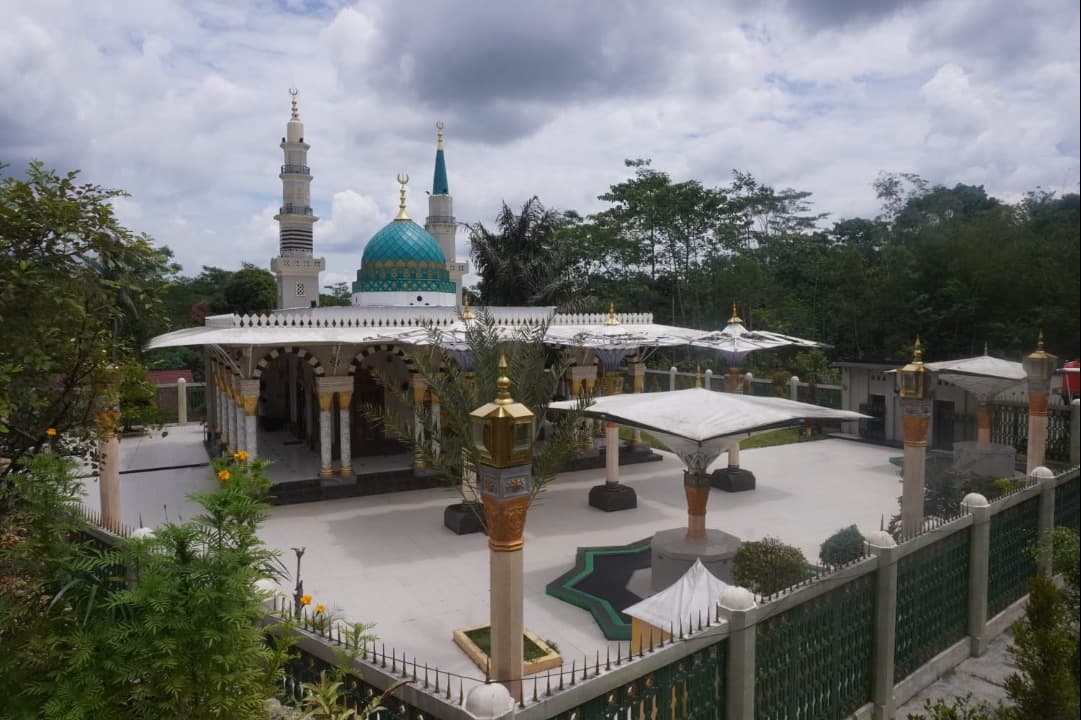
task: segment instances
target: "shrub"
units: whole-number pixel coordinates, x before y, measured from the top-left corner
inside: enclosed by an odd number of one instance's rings
[[[821,546],[819,557],[822,563],[828,565],[841,565],[859,558],[864,554],[864,538],[855,524],[837,531],[826,540]]]
[[[783,543],[777,538],[767,537],[762,540],[743,543],[735,555],[733,575],[735,583],[756,592],[766,594],[776,592],[802,581],[810,576],[810,569],[802,552],[797,548]]]

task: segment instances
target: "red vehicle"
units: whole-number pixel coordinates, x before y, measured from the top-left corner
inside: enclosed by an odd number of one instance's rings
[[[1081,396],[1081,361],[1075,360],[1064,364],[1063,370],[1062,387],[1062,393],[1065,398],[1070,401]]]

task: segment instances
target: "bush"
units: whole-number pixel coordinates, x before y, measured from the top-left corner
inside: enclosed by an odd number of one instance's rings
[[[859,558],[864,554],[864,538],[855,524],[834,532],[821,546],[819,557],[821,562],[826,565],[841,565]]]
[[[973,702],[971,693],[961,697],[954,698],[949,702],[941,698],[934,700],[925,700],[922,713],[908,715],[909,720],[1011,720],[1011,709],[1000,705],[991,705],[985,701]]]
[[[735,583],[758,593],[766,594],[776,592],[802,581],[810,576],[810,569],[802,552],[797,548],[783,543],[777,538],[767,537],[762,540],[743,543],[735,555],[733,575]]]

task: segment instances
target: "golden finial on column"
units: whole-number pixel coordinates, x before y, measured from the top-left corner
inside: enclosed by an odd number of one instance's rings
[[[497,380],[497,386],[498,390],[496,402],[500,404],[500,401],[511,402],[512,400],[509,390],[510,386],[510,380],[507,376],[508,365],[504,354],[501,353],[498,365],[499,373]]]
[[[917,336],[914,344],[913,355],[913,363],[923,363],[922,355],[923,353],[921,341],[918,335]]]
[[[291,97],[291,120],[299,120],[298,103],[297,105],[298,88],[292,87],[288,90]]]
[[[466,320],[471,320],[475,317],[470,306],[469,295],[463,292],[463,309],[461,315],[461,319]]]
[[[444,124],[441,120],[436,123],[437,135],[437,150],[444,150]]]
[[[1044,335],[1041,329],[1038,336],[1038,343],[1037,352],[1044,352]]]
[[[743,323],[742,319],[738,316],[737,307],[733,301],[732,310],[732,315],[728,321],[729,324],[738,323]]]
[[[400,200],[399,211],[395,219],[397,221],[406,221],[411,220],[406,211],[406,186],[409,181],[409,174],[399,173],[397,179],[400,185]]]
[[[614,309],[614,303],[610,303],[610,307],[607,319],[605,321],[605,325],[611,326],[620,324],[615,314]]]

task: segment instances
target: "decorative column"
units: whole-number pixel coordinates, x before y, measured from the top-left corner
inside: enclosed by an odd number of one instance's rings
[[[187,381],[182,377],[177,379],[177,422],[181,425],[187,424],[188,407],[187,388]]]
[[[325,479],[334,477],[332,451],[332,425],[331,412],[333,404],[334,391],[323,388],[323,378],[316,378],[319,408],[320,466],[319,477]]]
[[[1038,544],[1037,563],[1039,572],[1049,578],[1052,577],[1053,563],[1053,536],[1055,524],[1055,491],[1057,484],[1054,472],[1047,467],[1041,466],[1034,469],[1029,478],[1039,483],[1040,490],[1038,514]]]
[[[1027,376],[1029,413],[1026,473],[1031,474],[1035,468],[1044,465],[1047,436],[1048,411],[1050,380],[1059,358],[1044,351],[1043,332],[1039,336],[1037,350],[1023,359],[1023,366]]]
[[[534,416],[528,408],[512,399],[509,391],[510,381],[506,376],[506,360],[500,357],[497,398],[470,413],[474,439],[479,455],[478,474],[488,531],[490,554],[490,659],[492,677],[504,685],[516,701],[522,702],[524,609],[523,590],[523,534],[532,491],[532,472]]]
[[[247,451],[247,443],[248,439],[246,418],[244,404],[244,398],[240,386],[242,381],[236,377],[234,387],[234,413],[236,426],[235,427],[235,439],[236,451]]]
[[[912,537],[921,529],[923,521],[927,433],[931,416],[930,390],[933,374],[923,365],[921,340],[917,337],[915,344],[913,361],[897,371],[898,391],[902,406],[904,443],[902,506],[902,532],[905,537]]]
[[[633,488],[623,485],[619,481],[619,424],[612,422],[603,422],[605,437],[605,472],[606,482],[602,485],[592,486],[589,495],[589,505],[606,512],[618,511],[637,508],[636,493]],[[623,379],[619,373],[615,362],[606,363],[612,366],[604,372],[605,395],[621,395]]]
[[[354,472],[352,465],[351,434],[352,391],[339,391],[338,396],[341,466],[340,473],[342,477],[354,477]]]
[[[634,360],[628,363],[628,374],[632,380],[632,391],[635,393],[643,393],[644,389],[646,370],[645,363],[638,360]],[[650,450],[649,444],[643,443],[640,429],[634,428],[632,431],[631,450],[640,452]]]
[[[869,552],[877,557],[878,563],[875,578],[874,628],[872,664],[872,720],[892,720],[896,713],[894,690],[897,595],[897,563],[899,559],[896,542],[886,531],[873,531],[866,541]]]
[[[986,636],[986,618],[987,612],[990,544],[990,522],[991,514],[988,500],[982,494],[970,493],[964,497],[961,503],[962,510],[972,515],[973,523],[970,529],[969,542],[968,617],[968,633],[970,640],[970,656],[979,657],[985,652],[988,640]]]
[[[688,524],[686,534],[686,541],[690,543],[706,543],[706,511],[710,489],[710,477],[704,470],[690,469],[684,471],[684,487],[688,510]]]
[[[121,376],[118,368],[111,366],[100,370],[97,385],[98,393],[96,419],[98,424],[100,465],[99,476],[99,487],[102,524],[108,531],[119,532],[121,521],[121,506],[119,484],[119,445],[118,432],[120,420],[119,400]]]
[[[756,638],[756,617],[754,596],[748,589],[729,584],[722,592],[718,600],[719,615],[727,621],[729,633],[728,639],[726,677],[726,704],[724,716],[730,720],[753,720],[755,716]]]
[[[240,443],[238,417],[238,396],[234,384],[236,379],[231,373],[228,379],[227,394],[228,396],[226,405],[227,421],[229,429],[227,450],[231,453],[239,449]]]
[[[425,430],[423,420],[423,410],[428,394],[428,385],[426,380],[422,375],[414,374],[411,378],[411,385],[413,405],[413,428],[415,444],[414,459],[414,471],[419,471],[424,469],[426,465],[424,457]]]
[[[244,439],[244,449],[253,460],[258,454],[257,440],[258,405],[260,390],[260,381],[256,379],[245,379],[240,382],[241,398],[245,430]]]

